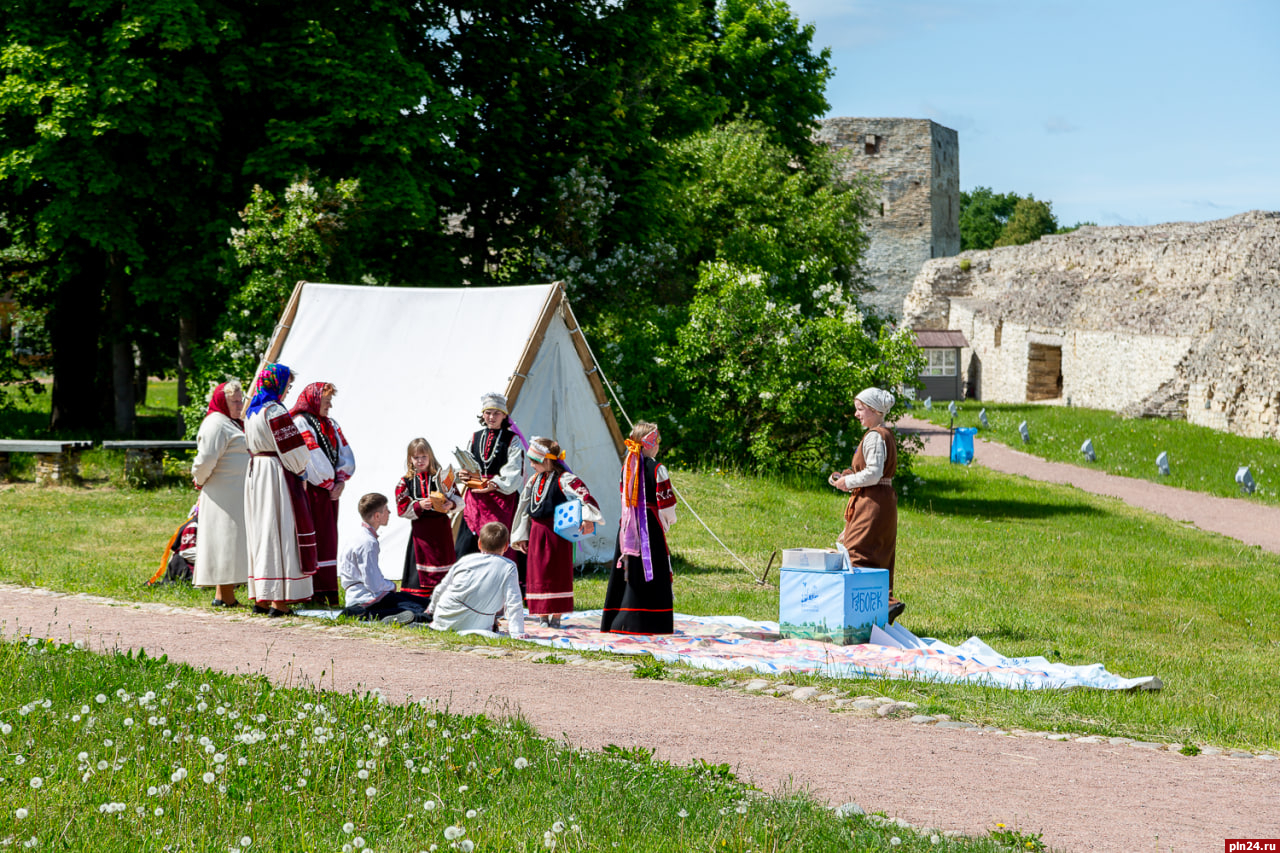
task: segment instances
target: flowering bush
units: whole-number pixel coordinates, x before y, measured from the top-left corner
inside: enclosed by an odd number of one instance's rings
[[[231,274],[244,280],[228,302],[227,309],[209,343],[196,356],[197,368],[188,381],[192,403],[182,411],[188,438],[194,438],[206,410],[208,394],[216,384],[231,378],[240,378],[247,392],[260,358],[266,353],[276,321],[283,311],[298,280],[323,280],[340,248],[341,238],[359,211],[358,180],[316,181],[303,177],[287,187],[281,199],[261,187],[255,187],[250,202],[240,214],[245,228],[232,230],[229,241],[239,269]]]
[[[811,296],[817,308],[807,313],[799,304],[779,304],[771,298],[768,278],[759,270],[715,262],[703,266],[688,323],[680,329],[668,359],[689,403],[678,423],[678,456],[686,461],[709,455],[750,461],[764,471],[786,467],[816,469],[846,465],[861,434],[853,415],[855,394],[872,385],[895,391],[903,406],[902,387],[913,386],[922,368],[922,356],[907,330],[869,332],[855,305],[843,298],[838,288],[817,288]]]

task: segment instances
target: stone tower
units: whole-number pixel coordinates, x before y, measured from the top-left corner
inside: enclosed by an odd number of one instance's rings
[[[870,175],[879,181],[867,226],[870,242],[863,269],[873,290],[863,301],[899,319],[903,313],[903,302],[923,264],[930,259],[956,255],[960,251],[958,133],[927,119],[839,117],[822,120],[814,139],[840,151],[849,152],[843,164],[844,176]]]

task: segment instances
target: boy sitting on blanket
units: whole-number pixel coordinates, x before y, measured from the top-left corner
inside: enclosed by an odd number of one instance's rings
[[[472,630],[497,632],[497,618],[504,610],[509,634],[513,637],[524,637],[524,612],[516,564],[502,555],[509,544],[509,529],[501,522],[490,522],[481,527],[478,538],[480,552],[465,556],[455,563],[434,591],[429,608],[433,617],[431,625],[434,629],[460,632]]]
[[[384,577],[379,565],[380,546],[377,531],[388,524],[390,513],[387,496],[377,493],[370,493],[363,496],[357,504],[363,523],[356,542],[343,551],[338,562],[339,582],[344,591],[346,606],[342,614],[366,620],[379,619],[384,622],[408,623],[428,620],[423,607],[413,596],[397,590],[394,583]]]

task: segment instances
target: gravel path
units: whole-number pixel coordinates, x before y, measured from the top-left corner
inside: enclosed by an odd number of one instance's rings
[[[571,659],[570,665],[537,664],[507,650],[446,651],[412,628],[372,636],[362,629],[153,605],[141,605],[0,586],[0,618],[5,632],[84,641],[93,649],[141,648],[174,661],[236,673],[260,673],[282,684],[316,683],[340,691],[378,686],[390,699],[436,697],[453,712],[522,713],[542,733],[588,748],[641,745],[656,749],[658,757],[685,764],[697,758],[733,765],[739,776],[770,792],[788,785],[806,788],[832,805],[851,801],[917,826],[982,834],[999,822],[1042,833],[1052,847],[1072,851],[1220,851],[1224,838],[1280,838],[1280,761],[1255,756],[1202,755],[1193,757],[1123,744],[1066,742],[920,724],[849,711],[835,712],[816,702],[632,678],[613,664]]]

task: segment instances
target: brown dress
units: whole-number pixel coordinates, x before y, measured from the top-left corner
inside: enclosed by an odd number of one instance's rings
[[[845,512],[845,527],[838,541],[848,549],[852,564],[856,567],[888,569],[892,605],[893,582],[896,553],[897,517],[897,495],[889,482],[896,470],[897,452],[893,431],[882,425],[873,429],[881,435],[886,447],[886,456],[881,482],[852,490]],[[865,470],[867,464],[860,444],[845,475]]]

